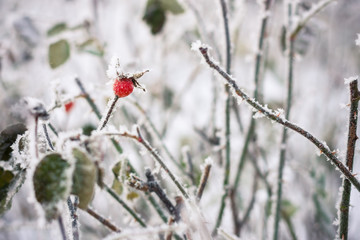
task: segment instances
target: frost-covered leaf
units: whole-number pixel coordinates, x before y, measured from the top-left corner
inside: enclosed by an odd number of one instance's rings
[[[25,125],[21,123],[17,123],[19,124],[10,125],[0,133],[0,160],[4,161],[8,161],[10,159],[12,150],[11,146],[16,140],[18,135],[20,135],[24,134],[27,129]]]
[[[183,7],[179,4],[177,0],[160,0],[162,6],[164,10],[167,10],[174,14],[180,14],[184,12],[184,11]]]
[[[159,0],[148,0],[143,18],[144,21],[150,26],[152,34],[156,34],[160,32],[162,29],[165,23],[166,19],[165,10]]]
[[[60,33],[68,29],[67,25],[65,24],[67,23],[61,22],[56,24],[48,30],[47,33],[48,36],[52,36]]]
[[[67,40],[62,39],[54,43],[49,46],[48,60],[51,68],[53,68],[53,69],[58,67],[66,62],[70,56],[70,46]]]
[[[57,217],[59,213],[58,212],[57,204],[61,201],[66,199],[68,196],[70,186],[69,181],[72,181],[69,178],[68,169],[70,165],[67,161],[63,159],[61,155],[57,153],[53,153],[45,156],[40,162],[37,166],[34,173],[33,180],[35,195],[38,202],[41,203],[46,213],[46,217],[49,221]]]
[[[16,171],[14,172],[7,170],[6,170],[1,167],[0,168],[0,215],[1,215],[11,207],[11,204],[12,198],[18,191],[22,185],[25,179],[25,170]]]
[[[80,201],[78,206],[82,209],[86,209],[88,205],[91,201],[93,197],[95,189],[96,179],[97,174],[96,167],[93,161],[89,158],[87,154],[81,151],[80,149],[74,148],[72,153],[76,160],[74,173],[73,174],[73,184],[71,193],[78,196]]]

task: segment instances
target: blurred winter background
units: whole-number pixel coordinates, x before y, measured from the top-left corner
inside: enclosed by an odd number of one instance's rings
[[[131,101],[137,101],[157,128],[163,141],[177,160],[186,162],[184,151],[192,157],[194,175],[198,180],[201,166],[209,155],[214,163],[200,206],[209,230],[213,229],[219,210],[223,179],[223,170],[218,153],[223,147],[225,97],[223,83],[201,60],[198,54],[190,50],[191,43],[198,39],[212,46],[212,55],[224,66],[225,40],[220,0],[179,0],[182,9],[165,10],[166,21],[160,32],[153,34],[144,19],[147,1],[109,0],[0,0],[0,106],[1,112],[0,129],[21,120],[12,108],[21,98],[27,96],[38,98],[49,108],[53,106],[56,94],[63,99],[71,99],[81,93],[74,80],[77,75],[97,105],[104,113],[109,98],[113,96],[111,85],[107,85],[106,68],[112,56],[118,56],[125,72],[151,70],[140,81],[147,89],[146,94],[137,89],[130,97],[121,99],[111,122],[117,128],[124,126],[131,129],[132,125],[148,126],[147,120]],[[345,157],[347,136],[349,91],[343,79],[359,74],[360,58],[359,46],[355,46],[360,20],[360,2],[355,0],[334,2],[314,17],[300,34],[296,43],[296,56],[294,78],[294,98],[290,119],[326,142],[331,149],[338,149],[341,160]],[[293,239],[291,231],[300,239],[333,239],[338,228],[332,224],[337,216],[336,204],[339,198],[340,174],[306,139],[290,131],[283,183],[284,204],[280,226],[280,239]],[[232,45],[232,74],[244,90],[252,94],[254,87],[254,66],[261,20],[263,13],[259,4],[253,0],[228,0],[230,30]],[[281,28],[286,22],[285,1],[276,1],[271,7],[266,39],[262,79],[264,101],[270,108],[283,108],[286,96],[287,56],[281,49]],[[31,191],[31,176],[13,200],[12,208],[0,218],[0,239],[61,239],[57,222],[46,224]],[[245,163],[245,170],[241,176],[237,199],[241,218],[254,198],[254,204],[249,219],[241,230],[241,239],[271,239],[273,230],[273,208],[269,219],[264,220],[267,191],[266,185],[257,178],[250,156]],[[275,194],[282,127],[263,118],[257,120],[256,141],[262,153],[256,161]],[[59,131],[77,130],[86,126],[97,126],[98,120],[84,98],[76,98],[72,109],[66,112],[64,107],[52,111],[50,121]],[[239,120],[231,113],[231,183],[233,182],[252,112],[244,102],[238,106]],[[140,227],[105,191],[97,189],[92,206],[124,229]],[[140,148],[127,139],[121,139],[124,153],[142,176],[146,166],[155,167],[151,156],[138,154]],[[85,212],[79,212],[82,239],[99,239],[111,233]],[[351,198],[349,239],[358,239],[359,214],[360,194],[354,189]],[[121,158],[109,143],[105,143],[106,154],[103,165],[106,174],[105,181],[111,185],[113,177],[110,169]],[[151,227],[162,223],[152,209],[144,209],[144,200],[137,199],[128,201],[148,222]],[[164,152],[158,138],[149,130],[145,135],[183,182],[189,183],[189,179],[181,174]],[[233,222],[228,200],[221,226],[226,232],[233,233]],[[65,54],[66,61],[57,65],[49,64],[50,54]],[[166,177],[163,183],[171,200],[178,192]],[[50,53],[50,45],[60,41],[63,45],[59,52]],[[354,173],[360,170],[358,146],[355,157]],[[299,11],[304,11],[316,1],[303,1]],[[208,141],[214,136],[222,139],[217,146]],[[253,181],[259,182],[253,190]]]

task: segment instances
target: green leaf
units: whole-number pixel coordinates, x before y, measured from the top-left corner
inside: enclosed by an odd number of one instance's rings
[[[121,195],[124,189],[123,184],[116,178],[114,178],[112,185],[111,189],[112,188],[118,195]]]
[[[8,161],[11,157],[12,149],[11,147],[16,140],[18,135],[20,135],[24,134],[27,129],[25,125],[21,123],[20,123],[9,126],[0,133],[0,160],[4,161]]]
[[[10,171],[6,170],[4,170],[1,166],[0,169],[0,201],[1,201],[5,198],[6,198],[9,186],[15,175]]]
[[[53,36],[62,32],[68,29],[67,25],[65,24],[67,23],[62,22],[60,23],[58,23],[52,27],[47,31],[47,35],[49,36]]]
[[[4,170],[1,166],[0,168],[0,215],[2,215],[6,210],[10,209],[13,196],[16,194],[22,185],[25,179],[26,173],[26,171],[24,170],[17,171],[15,175],[12,171],[6,170]]]
[[[61,155],[57,153],[52,153],[45,156],[36,167],[33,178],[34,189],[35,191],[35,196],[38,202],[41,203],[45,211],[47,220],[49,221],[55,219],[59,215],[57,205],[60,201],[65,200],[68,196],[70,186],[69,181],[71,181],[67,172],[70,165],[67,161],[63,159]]]
[[[284,216],[285,217],[289,218],[293,216],[296,212],[298,208],[294,205],[288,200],[282,200],[281,207],[281,211]]]
[[[48,60],[51,68],[56,68],[63,64],[69,59],[70,55],[70,47],[69,42],[63,39],[54,43],[49,46]]]
[[[90,123],[87,123],[89,124],[85,124],[82,128],[82,131],[84,135],[89,136],[91,135],[92,131],[96,130],[96,129],[95,125],[94,125]]]
[[[162,6],[164,10],[167,10],[174,14],[180,14],[184,12],[184,10],[182,6],[175,0],[160,0]]]
[[[165,23],[166,19],[165,10],[159,0],[148,0],[143,18],[144,21],[150,26],[152,34],[156,34],[160,32],[162,29]]]
[[[86,209],[88,205],[91,201],[93,197],[95,189],[96,180],[97,172],[96,167],[93,161],[89,158],[87,154],[81,151],[80,149],[74,148],[72,153],[76,160],[75,169],[73,175],[73,184],[71,193],[79,197],[79,208]]]
[[[133,200],[139,197],[139,194],[137,192],[133,191],[132,191],[128,193],[126,197],[128,200]]]

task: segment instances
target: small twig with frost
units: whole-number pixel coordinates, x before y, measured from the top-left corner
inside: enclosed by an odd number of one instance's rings
[[[357,133],[358,112],[358,108],[360,93],[358,89],[358,79],[351,81],[350,84],[350,105],[349,122],[348,137],[346,159],[346,164],[351,173],[353,169],[353,165],[355,150],[356,141],[358,138]],[[348,240],[348,228],[349,214],[350,202],[351,188],[351,184],[348,179],[344,179],[342,185],[343,187],[341,201],[339,208],[339,220],[340,220],[338,233],[338,237],[341,239]]]
[[[250,98],[247,93],[240,89],[233,78],[229,75],[218,65],[209,57],[208,52],[208,48],[204,45],[199,47],[199,50],[208,65],[219,73],[227,82],[233,91],[234,95],[236,95],[246,102],[269,119],[274,121],[284,126],[289,128],[298,133],[309,140],[336,166],[339,171],[343,173],[346,178],[354,185],[356,189],[360,192],[360,183],[355,177],[330,149],[325,144],[321,142],[310,133],[297,125],[287,120],[281,116],[279,116],[272,110],[260,104],[254,99]]]
[[[70,195],[67,200],[67,204],[70,212],[70,215],[72,219],[72,228],[73,240],[78,240],[80,239],[79,230],[78,219],[77,210],[77,206],[79,202],[79,198],[76,196],[75,195],[74,202],[73,204],[70,197]]]
[[[166,165],[163,160],[162,158],[156,151],[142,136],[139,127],[137,127],[137,136],[129,133],[128,132],[118,133],[104,133],[104,135],[115,136],[121,136],[130,138],[135,140],[144,146],[151,154],[154,158],[161,166],[169,176],[175,184],[186,199],[190,198],[186,191],[182,185],[177,179],[175,176]]]
[[[49,136],[46,123],[44,123],[42,124],[44,133],[49,146],[52,151],[54,151],[54,147]]]
[[[205,164],[204,169],[202,173],[200,182],[199,186],[197,190],[196,197],[197,202],[200,202],[203,192],[207,183],[207,182],[210,172],[212,164],[209,162]]]
[[[128,184],[135,189],[147,192],[154,192],[164,204],[170,213],[170,214],[174,216],[176,222],[178,222],[180,218],[180,216],[179,212],[177,212],[175,207],[169,199],[164,191],[159,184],[155,179],[155,178],[148,167],[145,171],[145,173],[147,180],[146,182],[137,177],[131,174]]]
[[[100,121],[100,126],[99,124],[98,130],[100,130],[100,131],[105,127],[107,123],[110,118],[111,114],[112,113],[117,101],[118,101],[119,98],[116,94],[113,99],[112,98],[111,103],[104,118]]]
[[[121,230],[107,219],[103,217],[95,211],[89,207],[86,210],[86,212],[90,214],[90,215],[96,219],[102,224],[108,228],[112,231],[120,233],[121,231]]]

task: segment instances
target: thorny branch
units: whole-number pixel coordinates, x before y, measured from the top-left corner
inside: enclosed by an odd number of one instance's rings
[[[260,104],[254,99],[250,98],[249,95],[239,88],[234,79],[229,75],[218,65],[209,57],[208,52],[208,48],[205,46],[200,46],[199,50],[208,65],[219,73],[227,82],[231,88],[234,92],[234,94],[238,96],[245,101],[251,106],[261,113],[269,119],[274,121],[296,132],[304,137],[313,143],[337,168],[341,172],[342,172],[347,179],[353,184],[356,189],[360,192],[360,183],[355,177],[330,149],[326,145],[326,144],[321,142],[309,132],[305,130],[297,125],[289,121],[277,114],[272,110]]]
[[[358,139],[357,133],[358,111],[358,105],[360,94],[358,87],[358,80],[356,79],[350,83],[350,105],[349,122],[348,137],[346,159],[346,164],[350,172],[353,168],[353,163],[354,157],[356,140]],[[340,238],[346,240],[348,239],[348,227],[350,204],[351,188],[351,184],[348,179],[343,179],[343,188],[341,200],[339,208],[340,217],[339,215],[340,222],[339,225],[339,231],[338,233]]]

